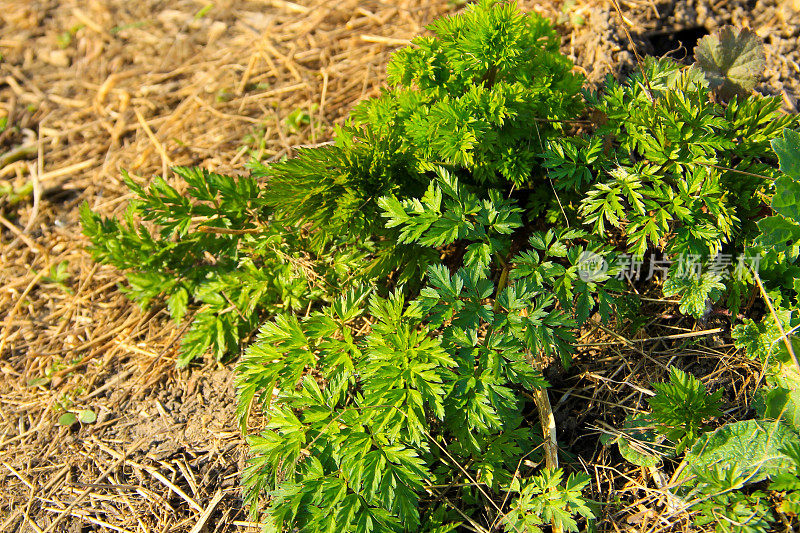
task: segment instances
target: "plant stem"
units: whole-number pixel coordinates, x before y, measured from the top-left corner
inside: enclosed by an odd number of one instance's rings
[[[485,81],[487,82],[487,89],[491,89],[494,85],[496,81],[496,77],[498,72],[497,65],[492,65],[483,76],[480,81],[482,82]]]
[[[536,404],[544,436],[545,456],[547,468],[553,470],[558,468],[556,428],[551,406],[548,395],[545,389],[541,388],[537,388],[531,396]],[[503,262],[504,266],[499,279],[495,298],[494,309],[496,312],[500,306],[498,297],[505,288],[507,284],[509,273],[509,265]],[[534,359],[531,353],[526,350],[526,358],[532,366],[534,363]]]
[[[547,391],[543,388],[535,388],[531,396],[536,405],[543,434],[544,439],[545,459],[546,468],[552,471],[559,467],[558,458],[557,434],[555,422]],[[495,298],[494,309],[495,313],[500,307],[499,300],[499,296],[506,286],[508,281],[509,271],[509,266],[498,253],[496,257],[503,266],[498,283]],[[561,533],[563,529],[553,520],[552,529],[553,533]],[[530,351],[526,350],[525,352],[528,362],[534,366],[534,359]]]
[[[502,271],[498,282],[493,309],[494,312],[496,312],[500,309],[499,297],[502,292],[505,288],[507,284],[508,279],[509,271],[508,265],[505,265]]]
[[[532,396],[536,405],[543,434],[544,440],[545,460],[546,468],[551,471],[557,469],[559,465],[558,460],[557,432],[552,409],[546,389],[542,388],[538,388],[533,391]],[[561,528],[554,520],[552,526],[553,533],[561,533]]]
[[[263,229],[256,228],[240,229],[224,228],[220,228],[205,226],[198,227],[198,231],[202,233],[216,234],[233,235],[257,234],[263,231]]]
[[[548,395],[546,389],[542,388],[538,388],[534,390],[532,395],[536,404],[543,433],[544,441],[546,467],[551,470],[557,469],[559,465],[557,453],[558,449],[557,444],[557,435],[554,417]]]

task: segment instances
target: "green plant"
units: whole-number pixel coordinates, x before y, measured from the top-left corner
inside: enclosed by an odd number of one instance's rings
[[[504,518],[502,524],[514,531],[528,531],[538,533],[542,531],[541,526],[551,523],[563,531],[579,532],[578,524],[571,516],[576,513],[587,519],[595,518],[595,514],[581,495],[581,491],[589,482],[589,477],[584,474],[571,474],[561,488],[563,475],[560,469],[552,472],[545,471],[529,480],[523,486],[516,477],[510,486],[510,492],[519,494],[511,505],[511,510]]]
[[[333,525],[344,530],[397,530],[403,523],[407,530],[431,530],[461,521],[449,506],[423,504],[423,494],[434,494],[436,502],[456,501],[469,517],[486,504],[502,515],[502,492],[521,492],[509,522],[532,524],[536,517],[574,531],[573,512],[592,518],[578,492],[586,482],[570,477],[563,495],[555,497],[561,476],[536,478],[525,490],[514,484],[519,463],[532,453],[528,444],[537,437],[523,415],[526,395],[544,409],[550,408],[542,389],[547,385],[536,368],[555,358],[569,365],[576,318],[559,310],[559,297],[568,300],[582,293],[594,305],[594,295],[605,294],[594,281],[582,281],[577,273],[585,247],[571,241],[587,237],[581,230],[531,235],[531,251],[510,255],[511,235],[520,225],[519,210],[493,191],[482,201],[441,168],[422,198],[402,201],[390,196],[379,199],[389,226],[399,228],[402,241],[433,248],[464,240],[463,266],[454,271],[442,264],[429,266],[426,283],[417,299],[409,301],[397,290],[387,300],[373,295],[369,305],[370,327],[360,321],[366,291],[350,293],[335,304],[301,322],[293,317],[281,317],[265,325],[239,366],[240,416],[244,422],[256,398],[270,421],[265,432],[250,439],[254,457],[244,479],[249,501],[257,509],[260,495],[271,495],[267,515],[275,530],[292,526],[317,532]],[[323,391],[308,372],[319,376],[327,384]],[[454,490],[461,478],[475,485]],[[547,465],[557,460],[553,449]],[[388,485],[388,494],[377,492]]]
[[[62,426],[71,426],[78,422],[82,424],[92,424],[97,420],[97,416],[95,412],[89,409],[85,409],[75,412],[67,412],[61,415],[58,419],[58,424]]]
[[[698,493],[699,502],[692,509],[697,512],[693,521],[696,526],[713,526],[716,533],[760,533],[768,531],[774,518],[770,510],[768,496],[762,491],[753,491],[748,493],[738,490],[748,480],[738,472],[736,468],[723,469],[715,467],[698,475],[701,483]]]
[[[605,231],[604,222],[623,229],[631,251],[641,257],[649,245],[660,246],[665,238],[664,252],[668,255],[687,253],[703,257],[713,256],[743,230],[740,221],[748,218],[760,208],[756,193],[766,180],[745,174],[775,176],[775,169],[764,162],[769,140],[780,134],[785,127],[796,123],[796,118],[781,113],[779,99],[753,96],[733,100],[725,106],[713,103],[709,97],[710,91],[702,79],[667,59],[646,61],[644,74],[634,74],[625,86],[609,80],[602,94],[591,94],[590,101],[603,120],[593,136],[610,139],[613,153],[594,161],[602,170],[611,171],[613,181],[595,185],[580,206],[585,221],[601,232]],[[616,204],[627,206],[633,214],[625,217]],[[614,192],[602,194],[606,185]]]
[[[204,17],[213,9],[214,9],[214,5],[213,3],[209,3],[204,6],[199,10],[195,13],[194,18],[195,20],[200,19]]]
[[[780,99],[751,95],[734,97],[724,105],[716,102],[701,69],[683,69],[672,60],[647,58],[641,70],[624,83],[609,79],[602,91],[586,96],[596,126],[590,136],[550,138],[545,157],[557,190],[590,185],[584,194],[575,199],[578,219],[601,236],[625,241],[625,251],[640,259],[649,251],[659,252],[673,263],[664,287],[665,296],[681,296],[681,311],[698,317],[704,314],[707,301],[717,301],[728,288],[737,294],[742,290],[736,276],[723,283],[724,273],[714,272],[709,265],[722,253],[742,255],[746,246],[759,232],[753,221],[763,207],[766,193],[778,172],[770,160],[769,141],[778,137],[785,128],[797,125],[797,117],[780,112]],[[687,274],[686,259],[704,270],[699,279],[693,267]],[[739,306],[736,296],[729,303],[735,309]]]
[[[129,297],[145,306],[154,301],[165,301],[170,315],[177,323],[193,310],[192,325],[182,340],[178,362],[181,367],[210,350],[217,359],[239,351],[240,342],[254,330],[265,312],[271,314],[282,309],[302,309],[347,276],[348,265],[355,257],[351,249],[335,250],[314,260],[301,252],[305,235],[300,229],[286,226],[265,206],[264,191],[252,177],[234,178],[196,169],[177,167],[173,171],[184,180],[187,188],[181,192],[159,177],[144,189],[125,173],[125,182],[138,199],[128,206],[123,221],[101,217],[84,204],[81,210],[81,220],[85,234],[89,237],[94,259],[124,269],[128,284],[121,288]]]
[[[412,265],[401,279],[408,280],[423,273],[431,257],[419,258],[420,250],[395,243],[396,235],[381,225],[377,199],[391,193],[405,198],[421,196],[429,182],[426,174],[436,166],[443,166],[467,184],[487,183],[528,188],[544,181],[539,154],[547,138],[566,129],[562,122],[575,117],[582,107],[580,96],[581,78],[571,72],[571,62],[558,52],[559,38],[547,21],[536,14],[523,14],[513,5],[484,0],[470,6],[460,15],[442,19],[431,26],[432,36],[415,38],[412,46],[396,52],[388,68],[390,86],[380,97],[362,102],[353,112],[346,126],[337,130],[335,145],[300,151],[296,158],[267,166],[254,164],[255,175],[269,178],[269,203],[292,222],[302,221],[312,225],[319,240],[338,234],[385,236],[387,243],[370,268],[374,276],[382,276],[399,266]]]
[[[795,523],[800,509],[800,449],[797,444],[800,427],[800,371],[790,355],[789,347],[800,348],[794,337],[786,337],[786,322],[792,313],[779,308],[777,318],[783,325],[766,317],[760,324],[750,320],[736,328],[734,335],[738,345],[751,357],[764,364],[765,384],[757,391],[754,406],[759,419],[729,423],[700,437],[683,460],[693,478],[684,475],[685,485],[694,486],[693,493],[701,500],[693,507],[701,512],[695,523],[699,525],[717,523],[716,531],[759,532],[771,530],[768,523],[779,512],[785,525]],[[769,497],[763,491],[750,491],[745,486],[769,479]],[[770,499],[776,503],[771,512],[768,506]],[[716,479],[708,479],[708,472],[713,472]]]
[[[777,138],[772,141],[772,147],[779,159],[781,175],[774,181],[770,201],[770,207],[775,214],[763,218],[757,222],[760,233],[754,240],[755,250],[763,256],[761,269],[759,273],[767,284],[780,291],[784,298],[796,305],[798,303],[797,296],[800,292],[800,265],[796,264],[800,253],[800,213],[797,202],[800,193],[800,133],[786,128],[782,138]]]
[[[312,124],[313,117],[310,113],[313,113],[317,110],[318,106],[315,104],[310,107],[310,112],[308,110],[301,108],[297,108],[286,117],[285,122],[288,128],[295,131],[298,131],[304,127]]]
[[[712,34],[705,36],[699,41],[694,54],[697,58],[696,66],[711,87],[723,98],[729,98],[734,95],[747,96],[751,94],[765,65],[765,53],[759,37],[749,30],[727,26]]]
[[[664,442],[664,437],[658,434],[653,419],[647,414],[638,413],[638,414],[626,416],[622,429],[615,435],[605,432],[601,437],[601,442],[605,447],[615,442],[622,457],[627,461],[640,466],[649,467],[654,467],[660,463],[663,456],[669,456],[674,455],[674,446],[668,442]]]
[[[127,270],[129,295],[144,304],[163,299],[174,318],[181,319],[193,301],[197,310],[178,361],[184,365],[210,347],[217,357],[233,352],[263,314],[284,310],[263,325],[238,367],[239,416],[244,426],[255,401],[270,421],[262,433],[248,436],[254,457],[245,475],[248,501],[257,511],[268,494],[267,521],[275,530],[448,530],[463,521],[486,524],[503,519],[508,490],[521,492],[513,511],[529,522],[541,513],[557,527],[575,528],[573,513],[592,518],[579,493],[585,482],[570,475],[565,490],[560,488],[555,429],[540,368],[555,360],[569,366],[575,329],[596,307],[608,319],[614,298],[600,285],[610,277],[604,270],[583,279],[586,255],[614,258],[579,229],[523,234],[522,209],[501,191],[530,185],[540,159],[530,147],[563,128],[558,122],[580,110],[580,78],[570,73],[570,62],[557,52],[558,38],[545,20],[505,4],[483,1],[433,27],[438,38],[416,40],[416,47],[397,53],[389,72],[395,88],[362,105],[332,145],[301,151],[296,158],[266,166],[254,161],[252,176],[237,179],[192,169],[174,169],[189,186],[183,193],[160,178],[145,189],[126,176],[129,188],[137,195],[123,222],[104,218],[83,207],[83,224],[97,259]],[[353,283],[399,268],[396,283],[410,282],[392,291],[353,288],[324,306],[325,291],[313,286],[279,251],[286,249],[326,258],[336,246],[363,251],[375,242],[373,266],[354,270]],[[542,439],[524,413],[530,403],[536,406],[551,476],[533,501],[529,470],[518,472],[520,461],[535,454],[529,444]],[[294,299],[281,294],[286,285],[264,285],[282,269],[299,288]],[[465,251],[442,265],[439,250],[445,246]],[[311,311],[303,321],[290,312],[301,307]],[[340,293],[348,281],[340,280],[330,293]],[[499,187],[487,194],[483,182]],[[422,138],[425,128],[438,134]]]
[[[789,519],[800,516],[800,446],[797,442],[790,443],[780,451],[792,460],[793,464],[793,469],[788,469],[774,475],[769,486],[770,490],[780,494],[780,503],[777,510]]]
[[[66,284],[70,277],[69,268],[69,261],[62,261],[51,266],[48,275],[42,276],[41,281],[44,284],[52,284],[71,294],[72,290]]]
[[[684,458],[683,464],[687,467],[682,477],[699,500],[693,507],[699,513],[695,520],[696,525],[715,524],[716,531],[767,532],[776,512],[781,514],[785,525],[795,522],[800,498],[800,448],[796,445],[800,426],[800,369],[796,354],[800,347],[794,334],[798,326],[797,285],[786,279],[797,257],[796,245],[793,241],[795,229],[800,226],[800,216],[792,202],[800,172],[800,135],[787,128],[781,137],[772,140],[771,145],[780,163],[781,175],[774,181],[769,204],[775,214],[761,219],[756,225],[761,232],[752,238],[754,248],[761,256],[760,272],[752,271],[770,312],[760,320],[746,319],[731,332],[736,346],[763,366],[764,381],[753,402],[758,419],[729,423],[699,437]],[[770,479],[768,487],[774,500],[779,502],[771,512],[768,497],[764,492],[748,490],[747,485]]]
[[[178,359],[183,366],[210,350],[219,359],[248,344],[237,370],[238,417],[252,451],[244,479],[246,502],[271,531],[372,531],[531,530],[577,531],[601,515],[582,494],[590,483],[560,447],[544,371],[558,365],[568,372],[577,354],[576,338],[596,328],[641,331],[651,322],[640,310],[651,286],[625,276],[628,263],[661,254],[673,263],[659,288],[684,313],[703,318],[724,296],[734,318],[746,293],[764,284],[770,315],[754,313],[733,331],[736,344],[764,365],[767,387],[757,396],[755,420],[719,421],[722,391],[709,393],[698,378],[671,367],[668,383],[656,384],[650,414],[628,417],[616,440],[623,458],[655,470],[663,457],[676,455],[677,495],[693,505],[699,526],[725,517],[721,531],[762,530],[774,518],[765,496],[748,485],[770,479],[792,510],[793,480],[776,475],[791,465],[798,402],[794,377],[785,371],[792,354],[797,286],[786,281],[797,257],[796,159],[793,115],[781,113],[779,99],[752,95],[754,44],[751,34],[730,32],[702,41],[696,67],[685,68],[668,59],[647,59],[637,73],[622,81],[609,80],[599,92],[585,92],[549,23],[508,3],[482,0],[430,26],[432,34],[395,53],[388,68],[389,86],[378,97],[359,104],[331,144],[301,149],[294,158],[268,164],[253,160],[250,176],[235,178],[189,168],[174,169],[183,182],[156,178],[147,188],[125,175],[136,198],[121,221],[82,209],[82,221],[96,259],[126,270],[128,295],[144,305],[164,303],[175,320],[193,316]],[[731,275],[709,268],[721,254],[763,254],[764,271],[741,269]],[[299,130],[311,117],[299,109],[286,122]],[[746,56],[733,55],[730,44],[741,42]]]
[[[33,193],[33,183],[29,181],[17,187],[7,183],[0,183],[0,210],[7,207],[12,208],[29,199]]]
[[[652,384],[657,394],[648,400],[650,406],[652,410],[651,416],[656,423],[656,428],[676,444],[676,450],[679,454],[688,446],[692,445],[705,427],[705,421],[720,415],[722,389],[708,395],[703,384],[693,376],[673,366],[670,367],[669,382]]]

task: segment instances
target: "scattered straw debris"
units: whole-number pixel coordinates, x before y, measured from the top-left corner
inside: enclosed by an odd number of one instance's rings
[[[49,532],[111,531],[216,533],[260,531],[242,508],[238,477],[245,463],[243,441],[234,423],[233,368],[212,363],[186,372],[174,369],[176,346],[184,328],[170,323],[162,309],[141,311],[119,292],[120,272],[91,262],[78,221],[78,208],[83,201],[106,215],[119,214],[130,197],[119,175],[122,167],[144,182],[157,175],[168,176],[171,165],[198,165],[220,173],[238,173],[252,155],[269,161],[291,156],[298,145],[326,142],[356,101],[377,94],[391,50],[407,43],[435,17],[455,11],[462,2],[443,0],[304,0],[130,1],[116,0],[4,0],[0,14],[0,134],[0,191],[0,206],[0,531]],[[560,382],[552,392],[560,436],[571,448],[584,443],[599,500],[625,499],[607,514],[608,523],[650,531],[663,526],[666,495],[643,470],[620,465],[596,441],[597,435],[643,404],[650,378],[660,380],[667,362],[691,353],[706,365],[711,380],[737,398],[753,389],[751,363],[739,359],[730,345],[697,348],[691,342],[696,334],[675,320],[671,329],[648,330],[649,340],[619,338],[596,328],[585,331],[577,376]],[[633,54],[607,2],[520,2],[557,19],[564,37],[564,49],[591,81],[632,66]],[[710,19],[708,4],[701,2],[659,14],[651,2],[620,2],[642,47],[661,20],[688,24],[693,9]],[[789,53],[769,62],[772,90],[779,81],[789,108],[797,102],[797,58]],[[86,409],[98,416],[95,423],[65,427],[57,424],[60,413]],[[784,16],[776,49],[797,43],[797,24]],[[298,108],[312,117],[307,127],[290,128],[285,119]],[[784,9],[769,4],[758,15],[763,19]],[[744,2],[734,3],[733,18],[741,20]],[[664,305],[653,306],[653,317],[665,312]]]
[[[0,207],[0,373],[0,531],[145,531],[258,531],[242,509],[238,481],[244,458],[241,436],[233,422],[232,368],[213,364],[190,372],[174,370],[174,357],[181,329],[168,322],[162,310],[141,311],[117,291],[120,273],[93,263],[85,251],[76,209],[84,201],[105,214],[119,213],[129,196],[118,171],[124,167],[144,181],[155,175],[168,176],[171,165],[199,165],[218,172],[239,173],[251,155],[273,160],[292,155],[295,146],[329,140],[333,124],[343,120],[354,103],[378,90],[390,51],[423,30],[424,25],[452,8],[448,3],[355,1],[334,2],[226,1],[205,4],[187,0],[169,3],[11,0],[3,3],[0,78],[0,111],[9,125],[0,135],[0,153],[21,145],[26,148],[0,168],[0,181],[19,188],[35,178],[37,199]],[[97,415],[96,423],[63,428],[56,423],[61,412],[86,408]],[[313,117],[304,129],[289,128],[284,119],[298,108]],[[56,281],[50,273],[63,264],[67,275]]]

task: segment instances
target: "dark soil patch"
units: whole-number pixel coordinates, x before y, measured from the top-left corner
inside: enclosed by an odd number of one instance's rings
[[[721,2],[693,0],[687,2],[621,3],[621,15],[608,4],[584,4],[577,2],[557,14],[565,40],[565,51],[586,74],[590,83],[599,84],[608,73],[617,76],[629,73],[635,66],[634,46],[640,55],[666,55],[689,63],[693,61],[693,48],[700,37],[726,25],[750,28],[764,40],[767,61],[763,81],[756,87],[761,93],[782,96],[787,111],[797,111],[800,94],[800,3],[796,0],[732,0]]]

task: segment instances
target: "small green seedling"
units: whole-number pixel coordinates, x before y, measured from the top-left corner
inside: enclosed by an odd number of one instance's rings
[[[58,425],[69,427],[77,423],[86,424],[91,424],[97,421],[97,414],[92,410],[85,409],[75,412],[68,412],[61,415],[58,419]]]

